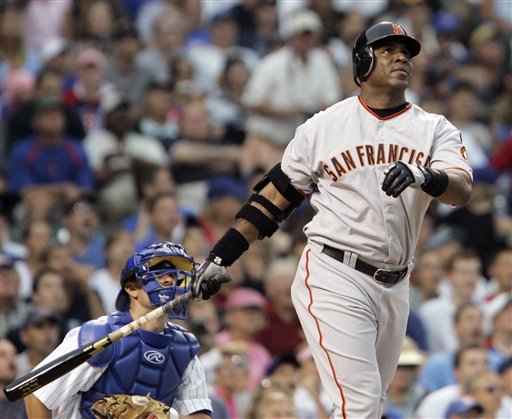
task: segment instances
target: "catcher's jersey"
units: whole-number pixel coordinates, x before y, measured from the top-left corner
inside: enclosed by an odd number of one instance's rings
[[[311,205],[317,212],[310,223],[305,226],[305,234],[310,240],[358,254],[362,259],[372,262],[376,265],[393,267],[407,265],[412,259],[422,221],[432,197],[419,189],[407,188],[398,198],[388,197],[381,189],[380,181],[384,169],[391,163],[399,160],[414,165],[418,162],[425,166],[447,170],[463,170],[471,180],[472,172],[465,151],[460,132],[442,116],[425,112],[420,107],[410,104],[403,110],[385,118],[380,118],[357,97],[350,97],[317,114],[297,129],[295,136],[285,150],[281,165],[282,169],[289,177],[295,187],[311,195]]]
[[[79,407],[82,393],[90,389],[105,371],[106,367],[100,368],[84,363],[67,374],[36,391],[34,394],[48,409],[52,410],[52,417],[60,419],[80,419]],[[181,415],[187,415],[202,410],[212,410],[206,385],[204,371],[200,362],[196,356],[190,363],[184,373],[181,383],[176,392],[176,396],[172,405]],[[79,328],[73,328],[66,336],[62,343],[44,360],[35,368],[37,368],[69,352],[78,348],[78,338]]]

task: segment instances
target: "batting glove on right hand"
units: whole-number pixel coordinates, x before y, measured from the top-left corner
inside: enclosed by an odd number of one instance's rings
[[[401,162],[403,161],[398,161],[388,166],[387,166],[383,173],[382,186],[382,190],[389,196],[396,198],[409,186],[416,188],[421,188],[425,183],[425,173],[420,168]]]
[[[195,300],[206,300],[219,291],[223,283],[231,282],[231,278],[226,268],[221,265],[221,259],[211,253],[206,260],[201,264],[192,281],[191,288],[193,296]]]

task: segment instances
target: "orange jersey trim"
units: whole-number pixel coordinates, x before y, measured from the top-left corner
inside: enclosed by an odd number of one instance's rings
[[[380,120],[388,120],[396,117],[404,113],[410,109],[411,109],[412,105],[412,103],[410,103],[403,109],[394,114],[390,115],[386,117],[381,117],[378,115],[367,106],[362,100],[360,96],[358,96],[358,99],[362,106],[372,115],[376,118]]]
[[[318,319],[313,315],[312,310],[313,300],[312,289],[310,288],[309,281],[310,274],[309,267],[309,255],[311,250],[309,248],[306,253],[306,273],[305,284],[309,292],[310,302],[308,306],[308,311],[312,317],[316,325],[319,336],[319,343],[326,356],[328,361],[335,381],[339,390],[342,402],[342,411],[343,419],[347,419],[345,408],[346,402],[343,390],[339,382],[329,353],[326,349],[323,344],[323,335],[321,331]]]

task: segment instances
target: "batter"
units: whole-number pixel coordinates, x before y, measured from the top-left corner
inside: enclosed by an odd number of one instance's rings
[[[220,288],[219,280],[227,275],[226,267],[239,257],[254,240],[271,235],[308,194],[316,214],[304,229],[308,242],[300,261],[292,289],[292,298],[325,388],[334,403],[332,418],[380,418],[383,412],[384,396],[395,371],[405,333],[408,314],[408,279],[413,266],[413,256],[424,215],[432,199],[455,206],[466,203],[471,193],[472,175],[460,132],[442,116],[428,113],[406,101],[405,94],[412,72],[411,58],[420,52],[420,44],[398,25],[390,22],[381,22],[364,31],[353,46],[354,81],[362,88],[360,96],[346,99],[317,114],[299,127],[284,153],[281,163],[272,169],[254,188],[255,192],[237,214],[235,223],[218,242],[200,268],[192,288],[197,297],[208,298]]]

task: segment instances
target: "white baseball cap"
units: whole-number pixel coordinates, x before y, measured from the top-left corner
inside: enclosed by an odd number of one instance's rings
[[[289,22],[289,25],[287,33],[288,37],[308,31],[318,35],[322,32],[323,26],[320,18],[317,13],[311,10],[307,9],[302,9],[294,13]]]
[[[41,60],[45,63],[63,53],[68,51],[69,45],[68,41],[61,37],[52,37],[45,41],[42,46],[41,51]]]

